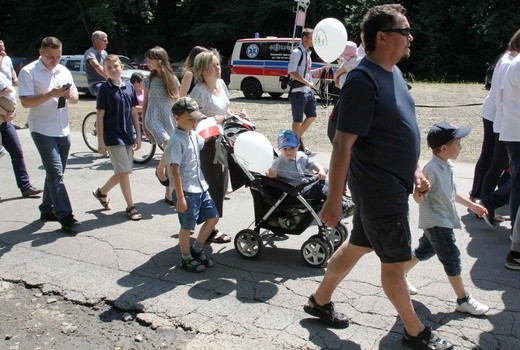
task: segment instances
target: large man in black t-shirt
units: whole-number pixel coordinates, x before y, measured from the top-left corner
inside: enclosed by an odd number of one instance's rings
[[[340,218],[345,175],[349,174],[348,183],[356,206],[353,221],[353,228],[349,243],[341,246],[331,258],[325,277],[304,308],[306,312],[317,317],[331,326],[341,328],[349,325],[347,316],[335,311],[331,298],[336,287],[364,255],[374,251],[381,261],[381,280],[384,291],[396,309],[404,325],[403,343],[413,348],[451,349],[452,344],[435,336],[418,318],[412,306],[405,278],[405,263],[411,259],[411,237],[408,219],[408,196],[424,177],[418,165],[420,145],[420,137],[415,115],[414,102],[400,71],[394,64],[410,55],[410,44],[413,40],[404,9],[401,5],[381,5],[370,9],[363,19],[362,28],[367,56],[359,63],[369,71],[354,71],[348,76],[340,97],[339,114],[330,165],[329,195],[320,214],[321,221],[329,227],[335,227]]]

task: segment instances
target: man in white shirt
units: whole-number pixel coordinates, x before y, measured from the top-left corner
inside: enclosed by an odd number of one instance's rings
[[[78,93],[73,81],[70,71],[59,63],[62,55],[62,44],[56,37],[47,37],[42,40],[39,59],[29,64],[22,69],[19,76],[19,92],[21,104],[26,108],[30,108],[28,121],[31,135],[40,154],[46,175],[43,198],[39,207],[42,220],[60,222],[63,230],[70,231],[81,224],[73,216],[70,200],[63,179],[65,169],[70,147],[70,133],[68,115],[68,103],[74,104],[78,102]]]

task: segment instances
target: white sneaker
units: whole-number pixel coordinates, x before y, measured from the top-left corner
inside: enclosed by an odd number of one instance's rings
[[[7,151],[3,146],[0,146],[0,158],[1,158],[6,155],[7,155],[8,152]]]
[[[489,309],[489,307],[488,306],[481,303],[476,300],[470,295],[467,296],[467,301],[461,304],[460,305],[457,301],[456,309],[457,311],[469,313],[473,315],[482,315],[486,313]]]
[[[407,285],[409,292],[410,295],[416,295],[418,292],[417,288],[410,284],[406,278]]]

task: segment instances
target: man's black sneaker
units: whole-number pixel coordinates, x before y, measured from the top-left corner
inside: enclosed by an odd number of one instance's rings
[[[59,221],[58,217],[55,215],[54,211],[49,211],[51,212],[41,213],[40,220],[45,221]]]
[[[62,226],[62,230],[68,231],[72,231],[75,228],[81,225],[81,224],[79,221],[75,219],[73,215],[69,215],[64,218],[60,220],[59,220]]]
[[[515,258],[513,257],[513,253],[510,251],[507,255],[505,265],[508,269],[516,270],[520,270],[520,258]]]
[[[425,329],[415,337],[407,333],[406,329],[404,329],[404,334],[402,340],[403,345],[409,348],[413,349],[417,349],[446,350],[453,349],[453,345],[446,340],[439,337],[432,333],[430,327],[425,327]]]
[[[35,188],[36,187],[31,186],[30,187],[22,191],[22,196],[27,198],[28,197],[35,196],[40,194],[44,191],[43,190]]]
[[[314,298],[314,295],[311,295],[308,300],[308,302],[303,308],[305,312],[313,316],[317,317],[324,323],[334,328],[347,328],[349,325],[349,318],[345,314],[335,311],[333,302],[323,305],[318,305]]]

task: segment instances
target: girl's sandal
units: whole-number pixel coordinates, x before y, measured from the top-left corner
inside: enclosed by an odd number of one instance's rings
[[[99,188],[97,190],[93,192],[94,197],[96,198],[103,207],[103,208],[107,210],[111,210],[110,200],[107,197],[107,195],[102,195]]]
[[[134,206],[127,208],[126,211],[127,214],[129,219],[135,221],[137,221],[141,219],[142,217],[141,213],[137,210],[135,206]]]

